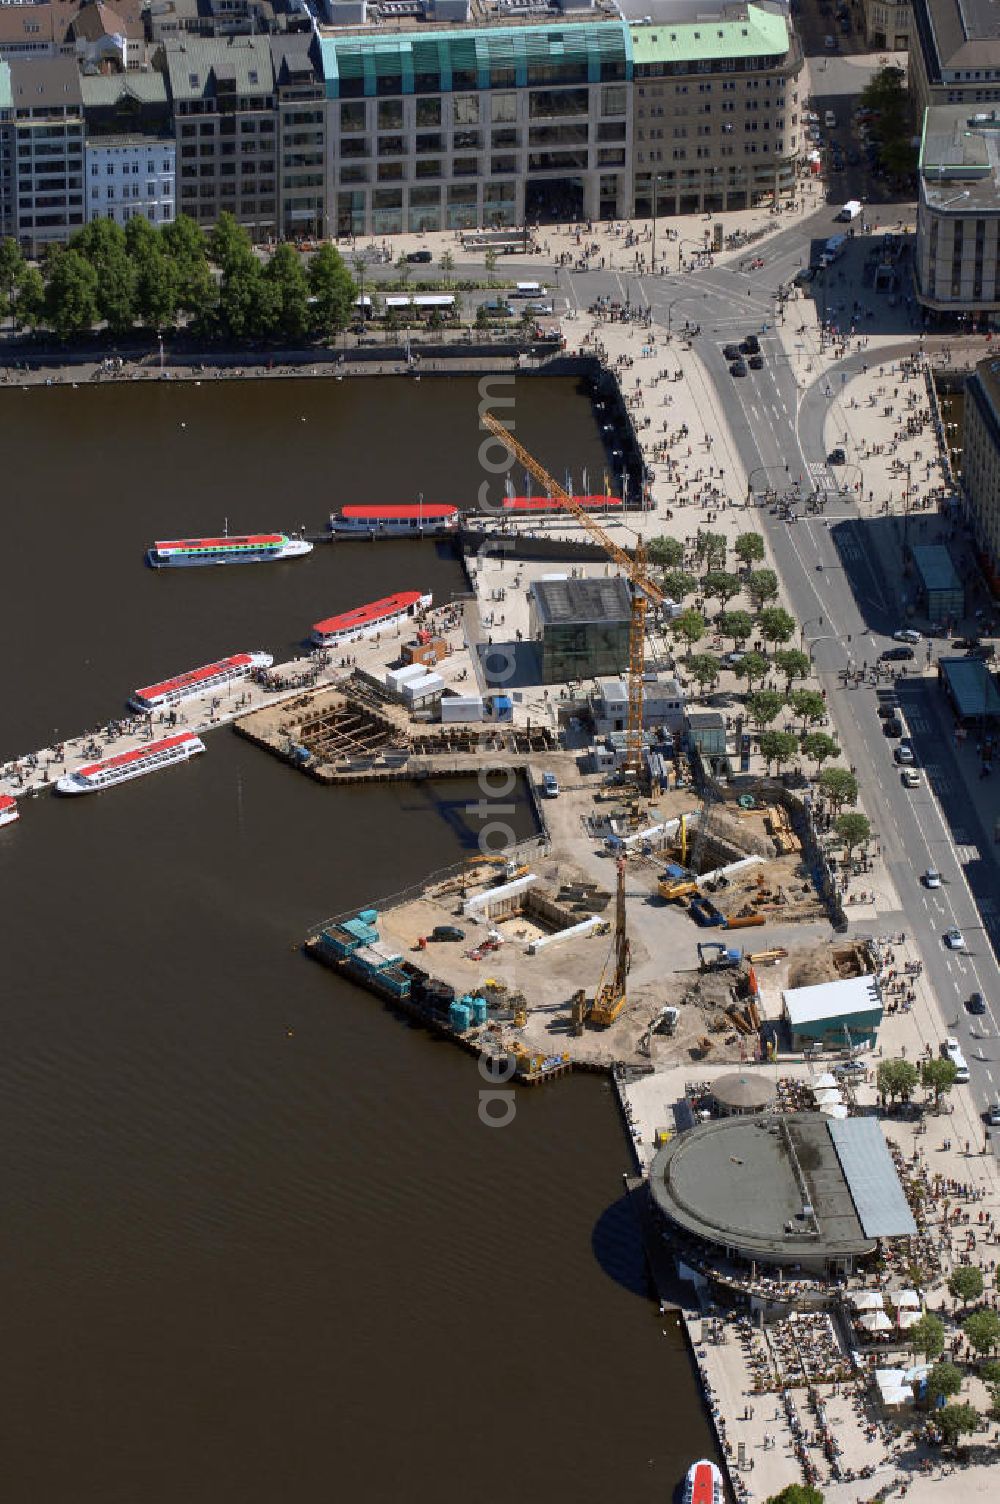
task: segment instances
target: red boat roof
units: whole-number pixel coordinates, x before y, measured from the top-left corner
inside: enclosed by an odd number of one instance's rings
[[[312,629],[314,633],[325,635],[355,628],[397,612],[403,611],[416,604],[421,600],[421,592],[412,591],[397,593],[353,609],[345,613],[325,619],[314,624]]]
[[[159,541],[154,544],[154,549],[159,552],[200,548],[218,548],[228,546],[253,546],[278,545],[286,541],[285,535],[280,533],[269,533],[252,535],[229,535],[221,537],[198,538],[164,541]]]
[[[0,813],[6,812],[12,808],[16,808],[16,801],[14,797],[4,794],[0,794]]]
[[[690,1504],[715,1504],[715,1471],[712,1464],[706,1460],[694,1465],[690,1499]]]
[[[403,520],[416,519],[433,520],[456,516],[458,512],[457,506],[444,504],[398,504],[376,505],[350,504],[342,507],[340,515],[346,519],[373,520]]]
[[[89,776],[107,769],[122,767],[150,756],[198,739],[193,733],[184,733],[148,743],[141,747],[86,766],[78,770],[78,776]]]
[[[209,679],[226,670],[252,666],[253,658],[250,653],[241,653],[185,673],[157,684],[137,690],[134,696],[145,698],[161,696],[176,690],[186,688]]]
[[[507,511],[537,511],[549,509],[563,511],[568,510],[564,505],[555,499],[547,496],[537,497],[505,497],[503,499],[503,509]],[[615,496],[595,495],[573,497],[576,503],[588,510],[603,508],[620,508],[622,504],[621,499]]]

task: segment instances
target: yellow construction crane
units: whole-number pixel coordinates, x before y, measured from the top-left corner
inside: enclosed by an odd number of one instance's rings
[[[516,461],[521,464],[560,506],[573,515],[627,577],[632,588],[629,646],[628,703],[625,773],[638,784],[642,778],[643,746],[643,677],[645,654],[645,615],[649,603],[662,604],[666,597],[650,576],[644,543],[639,535],[633,553],[622,548],[590,513],[551,476],[545,469],[492,414],[487,411],[482,414],[482,423],[507,447]]]
[[[613,952],[615,962],[613,975],[609,981],[605,981],[603,972],[596,992],[594,1002],[589,1014],[589,1021],[596,1026],[607,1027],[615,1022],[625,1006],[627,999],[627,978],[630,965],[630,947],[626,927],[625,884],[626,861],[624,857],[619,857],[617,863],[616,909]]]

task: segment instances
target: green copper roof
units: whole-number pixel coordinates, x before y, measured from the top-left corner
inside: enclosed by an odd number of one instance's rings
[[[9,65],[4,61],[0,60],[0,109],[12,109],[12,100],[11,77]]]
[[[749,5],[746,19],[712,19],[679,23],[634,24],[630,26],[634,65],[780,55],[789,50],[788,26],[783,16]]]
[[[339,97],[341,81],[362,79],[364,96],[376,96],[380,80],[399,79],[399,93],[415,93],[415,78],[433,76],[441,91],[490,88],[492,72],[503,70],[513,76],[495,81],[497,86],[527,86],[530,67],[578,65],[585,82],[600,82],[603,66],[622,65],[623,71],[615,76],[631,77],[628,29],[619,21],[514,27],[496,26],[437,32],[382,33],[375,31],[346,36],[332,35],[320,37],[327,97]]]

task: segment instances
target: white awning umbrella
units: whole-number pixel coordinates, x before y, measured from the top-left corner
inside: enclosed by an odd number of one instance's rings
[[[841,1120],[848,1118],[848,1110],[846,1106],[840,1103],[832,1103],[821,1107],[821,1113],[835,1119]]]
[[[814,1092],[816,1102],[821,1106],[824,1106],[843,1102],[842,1094],[837,1089],[824,1088]]]
[[[872,1291],[860,1291],[851,1295],[850,1300],[855,1309],[864,1311],[873,1310],[881,1310],[883,1306],[883,1296],[880,1292]]]
[[[922,1302],[916,1291],[909,1289],[896,1292],[890,1292],[890,1298],[895,1305],[900,1308],[909,1308],[918,1310],[922,1308]]]
[[[888,1331],[892,1329],[892,1323],[884,1311],[869,1311],[859,1318],[858,1324],[867,1331],[874,1332]]]
[[[897,1313],[897,1324],[901,1330],[906,1330],[921,1319],[920,1313],[915,1310],[907,1308],[900,1308]]]
[[[833,1088],[837,1086],[837,1078],[830,1072],[825,1072],[812,1079],[810,1083],[811,1087],[814,1091],[818,1089],[829,1088]]]

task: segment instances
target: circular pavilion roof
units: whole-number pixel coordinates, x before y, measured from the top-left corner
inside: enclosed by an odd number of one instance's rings
[[[774,1101],[776,1094],[776,1086],[766,1075],[747,1071],[739,1071],[721,1076],[712,1084],[711,1093],[717,1103],[724,1108],[743,1111],[764,1109]]]

